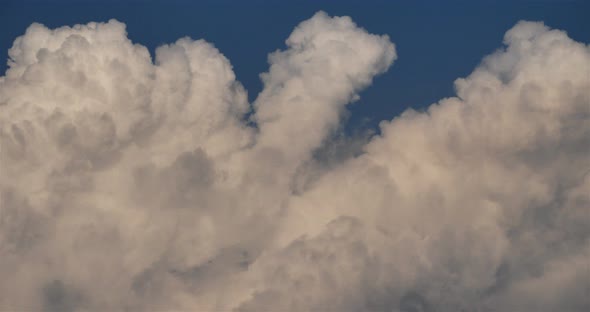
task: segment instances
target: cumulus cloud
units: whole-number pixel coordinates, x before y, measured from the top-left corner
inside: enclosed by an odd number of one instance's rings
[[[251,105],[245,91],[236,79],[229,61],[209,42],[185,38],[158,48],[153,61],[146,47],[130,42],[123,23],[113,21],[52,29],[33,23],[9,51],[9,68],[0,81],[0,308],[9,310],[70,311],[87,310],[312,311],[586,311],[590,306],[588,298],[590,239],[590,48],[540,23],[520,22],[505,34],[504,46],[486,58],[468,77],[456,80],[457,96],[441,100],[423,112],[409,110],[393,120],[382,122],[380,135],[345,138],[337,134],[345,107],[398,57],[388,36],[371,35],[347,17],[331,17],[321,12],[297,26],[286,42],[286,49],[269,55],[269,71],[261,75],[265,87]]]

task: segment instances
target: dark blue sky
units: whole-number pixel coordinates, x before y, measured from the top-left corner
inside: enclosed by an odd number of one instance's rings
[[[442,98],[453,95],[453,81],[470,73],[483,57],[501,46],[503,34],[519,20],[543,21],[550,27],[565,30],[576,41],[590,43],[590,1],[586,0],[438,1],[243,1],[95,1],[87,0],[43,1],[20,0],[0,2],[0,71],[4,74],[6,67],[7,51],[16,37],[22,34],[31,22],[39,22],[51,28],[114,18],[125,23],[131,40],[146,46],[152,51],[160,44],[173,42],[180,37],[189,36],[195,39],[203,38],[215,44],[232,63],[237,76],[248,90],[251,100],[262,89],[258,74],[267,70],[267,53],[284,48],[284,41],[295,26],[321,9],[332,15],[349,15],[359,25],[376,34],[388,34],[396,45],[399,58],[389,72],[377,78],[372,86],[361,94],[361,100],[350,108],[352,114],[348,128],[373,127],[381,120],[393,118],[407,107],[422,108]]]

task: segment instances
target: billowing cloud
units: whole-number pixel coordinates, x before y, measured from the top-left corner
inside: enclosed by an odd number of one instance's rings
[[[506,33],[503,47],[483,60],[470,76],[456,81],[457,96],[441,100],[423,112],[410,111],[382,124],[379,136],[348,138],[336,135],[346,106],[397,58],[389,37],[372,35],[345,17],[330,17],[321,12],[297,26],[286,42],[287,48],[269,55],[270,71],[261,75],[265,87],[251,105],[228,60],[209,42],[184,38],[158,48],[153,61],[147,49],[128,40],[124,25],[116,21],[50,29],[34,23],[9,51],[9,68],[0,81],[0,308],[9,310],[62,311],[91,310],[302,311],[586,311],[590,306],[588,298],[590,239],[590,48],[540,23],[521,22]]]

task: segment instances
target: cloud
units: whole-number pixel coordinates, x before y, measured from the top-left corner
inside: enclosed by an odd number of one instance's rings
[[[503,47],[483,60],[470,76],[456,80],[457,96],[441,100],[423,112],[409,110],[393,120],[381,122],[381,135],[344,138],[337,134],[345,107],[397,58],[389,37],[369,34],[346,17],[331,17],[321,12],[297,26],[286,42],[287,48],[269,55],[270,71],[261,75],[265,87],[251,106],[228,61],[211,43],[185,38],[158,48],[153,62],[147,49],[128,40],[124,25],[116,21],[50,29],[34,23],[9,51],[9,69],[0,80],[0,277],[0,308],[58,311],[92,310],[333,311],[585,311],[589,306],[587,295],[590,227],[590,78],[590,48],[540,23],[520,22],[506,33]]]

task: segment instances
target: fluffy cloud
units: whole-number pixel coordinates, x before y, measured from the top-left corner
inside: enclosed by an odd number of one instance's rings
[[[286,41],[287,49],[269,55],[270,71],[261,75],[265,87],[251,106],[227,59],[208,42],[186,38],[158,48],[153,62],[146,48],[129,41],[123,24],[116,21],[50,29],[34,23],[12,46],[7,74],[0,78],[0,305],[3,309],[63,311],[85,310],[316,311],[584,311],[590,307],[587,295],[590,234],[590,48],[538,23],[521,22],[505,34],[504,47],[484,59],[470,76],[456,81],[457,97],[444,99],[422,112],[408,111],[391,121],[382,122],[380,135],[347,139],[335,136],[346,105],[396,60],[395,47],[386,36],[371,35],[345,17],[330,17],[320,12],[297,27]]]

